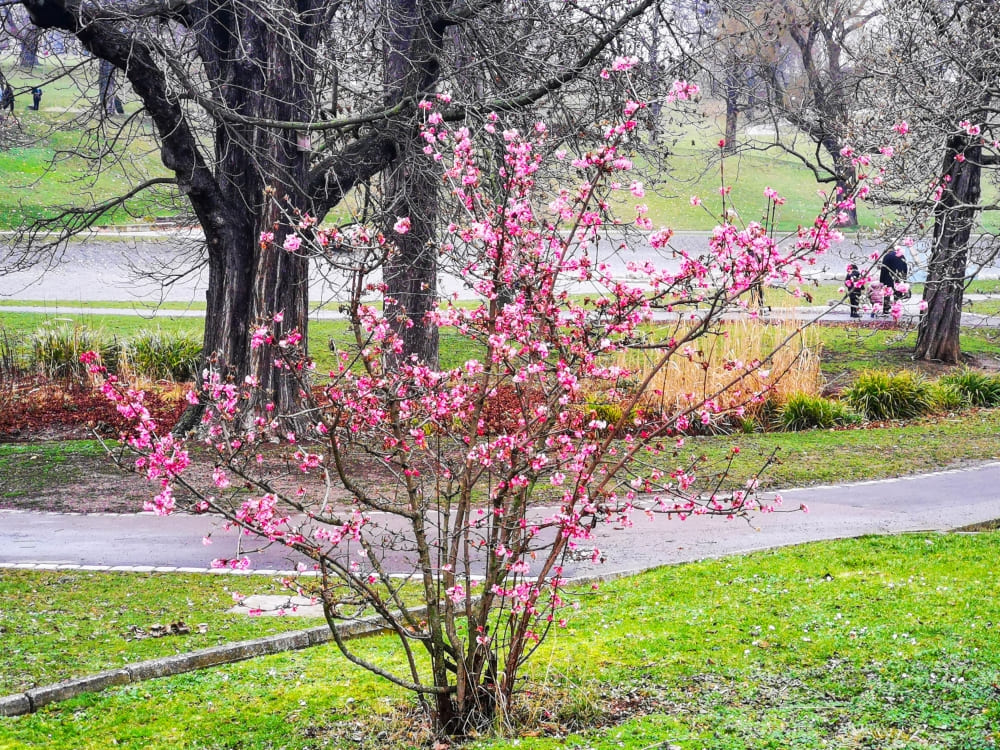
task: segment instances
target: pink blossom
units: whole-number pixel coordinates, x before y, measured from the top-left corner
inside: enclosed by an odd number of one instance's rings
[[[611,66],[613,71],[620,72],[629,70],[638,63],[638,58],[634,56],[619,56],[614,59]]]
[[[894,131],[901,135],[906,135],[909,131],[909,127],[908,123],[904,120],[894,125],[893,128]]]
[[[265,344],[266,343],[270,343],[271,338],[269,329],[265,326],[259,326],[252,331],[250,345],[252,349],[256,349]]]
[[[765,187],[764,192],[765,197],[769,200],[773,201],[777,205],[782,205],[785,203],[785,199],[774,189],[770,187]]]
[[[959,127],[961,127],[968,135],[973,136],[981,134],[981,127],[976,124],[972,124],[969,120],[964,120],[959,123]]]
[[[302,241],[300,237],[296,234],[293,233],[286,236],[283,245],[284,249],[289,252],[295,252],[300,248]]]
[[[393,227],[394,231],[400,234],[405,234],[409,232],[411,228],[411,221],[409,217],[398,217]]]

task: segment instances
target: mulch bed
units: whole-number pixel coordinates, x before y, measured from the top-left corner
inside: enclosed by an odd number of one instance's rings
[[[93,437],[95,433],[103,437],[116,437],[128,426],[127,421],[118,414],[114,405],[89,383],[60,382],[39,378],[31,378],[0,384],[0,442],[21,442],[42,440],[81,439]],[[187,406],[180,390],[164,391],[149,389],[146,396],[147,405],[156,420],[165,424],[173,424]]]

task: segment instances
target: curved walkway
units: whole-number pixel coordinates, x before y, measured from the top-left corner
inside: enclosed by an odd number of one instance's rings
[[[627,528],[601,528],[600,533],[605,544],[605,560],[597,565],[588,560],[566,566],[567,577],[609,577],[667,564],[841,537],[914,531],[943,531],[1000,519],[1000,461],[975,467],[882,481],[789,490],[782,494],[786,508],[808,507],[808,512],[782,513],[759,518],[759,525],[700,517],[669,521],[660,516]],[[205,549],[192,538],[208,533],[221,534],[212,519],[201,516],[170,516],[99,514],[89,515],[0,511],[0,568],[150,570],[206,570],[190,563],[204,558]],[[331,640],[329,628],[322,626],[150,660],[0,697],[0,716],[19,716],[80,694],[293,649],[307,648]],[[359,637],[384,631],[381,621],[369,619],[343,625],[342,637]],[[273,558],[260,556],[256,563],[272,564]],[[256,572],[275,574],[274,568]],[[19,559],[36,555],[43,559]]]
[[[659,515],[650,519],[638,513],[631,528],[603,526],[597,530],[597,543],[604,555],[604,562],[592,563],[589,557],[565,565],[566,577],[605,575],[638,571],[663,565],[829,539],[915,531],[947,531],[1000,518],[1000,460],[974,467],[880,481],[782,491],[783,508],[793,512],[756,516],[752,523],[694,516],[684,521]],[[218,518],[180,514],[162,518],[151,514],[64,514],[0,510],[0,567],[71,569],[207,572],[212,558],[250,554],[253,572],[264,574],[294,570],[297,560],[283,548],[272,547],[254,553],[239,549],[240,536],[222,528]],[[402,557],[392,561],[396,573],[408,573],[413,566]],[[213,544],[206,547],[201,540],[210,534]],[[808,512],[796,510],[804,504]]]

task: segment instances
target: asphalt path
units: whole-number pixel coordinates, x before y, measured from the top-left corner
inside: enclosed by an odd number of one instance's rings
[[[196,232],[177,231],[169,233],[143,232],[95,235],[69,243],[56,259],[30,269],[0,275],[0,299],[48,301],[106,301],[147,303],[158,300],[185,303],[204,303],[207,274],[191,267],[197,262],[200,235]],[[597,251],[597,256],[609,265],[616,277],[641,281],[641,275],[628,272],[627,263],[651,263],[656,267],[676,269],[678,262],[671,251],[657,251],[650,247],[641,234],[629,238],[627,249],[619,248],[620,240],[604,241]],[[869,256],[884,249],[884,243],[849,235],[807,271],[819,279],[842,278],[847,262],[870,263]],[[310,299],[315,307],[343,296],[339,289],[344,281],[335,274],[324,275],[324,268],[316,263],[310,287]],[[707,252],[710,234],[706,232],[678,232],[670,246],[696,255]],[[443,272],[439,278],[439,289],[444,294],[468,295],[465,285],[457,278]],[[911,280],[919,281],[926,258],[922,250],[910,249]],[[979,272],[981,277],[1000,277],[1000,267],[990,267]],[[157,278],[171,278],[173,283],[165,288],[158,283]],[[4,240],[0,236],[0,258]]]
[[[589,553],[565,566],[567,577],[618,574],[678,563],[823,540],[918,531],[943,532],[1000,518],[1000,461],[970,468],[881,481],[786,490],[781,493],[785,511],[755,516],[751,521],[703,517],[675,518],[637,515],[631,527],[607,525],[598,528],[595,545],[601,549],[604,561],[592,562]],[[63,514],[0,510],[0,567],[65,568],[79,566],[206,570],[213,558],[248,554],[256,571],[292,570],[299,561],[277,545],[256,552],[238,547],[239,537],[234,531],[225,531],[217,518],[179,514],[163,518],[150,514]],[[412,569],[404,554],[389,556],[390,572],[407,573]],[[213,544],[206,547],[201,540],[211,533]],[[808,512],[797,509],[806,504]]]

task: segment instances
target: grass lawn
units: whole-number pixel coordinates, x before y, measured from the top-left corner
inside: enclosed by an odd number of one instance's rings
[[[530,668],[512,738],[479,738],[471,748],[696,748],[738,750],[749,748],[985,748],[994,746],[1000,727],[996,676],[1000,667],[1000,606],[991,572],[1000,535],[993,532],[971,535],[909,535],[845,540],[663,568],[577,593],[582,606],[563,631],[546,641]],[[401,693],[349,664],[329,645],[82,696],[28,716],[0,720],[0,748],[229,748],[254,749],[426,747]],[[6,647],[4,674],[15,668],[18,683],[74,674],[88,664],[106,666],[194,645],[192,641],[126,641],[128,625],[181,614],[190,622],[209,622],[208,639],[301,626],[299,622],[253,619],[237,625],[219,613],[229,598],[227,587],[247,584],[242,579],[6,572],[0,574]],[[396,663],[390,639],[378,638],[363,644],[366,655],[386,663]],[[61,589],[86,606],[52,595]]]
[[[53,58],[42,59],[33,72],[18,68],[15,56],[4,54],[0,62],[17,95],[15,113],[19,125],[5,124],[3,137],[10,147],[0,149],[0,217],[0,228],[16,227],[27,221],[52,214],[53,207],[65,204],[70,197],[78,204],[96,204],[125,190],[128,185],[149,177],[166,175],[147,121],[118,118],[115,123],[126,122],[127,137],[121,139],[114,150],[115,158],[106,157],[100,169],[78,155],[80,142],[87,138],[86,129],[93,129],[87,148],[92,151],[102,144],[93,110],[98,96],[96,61],[80,57],[67,58],[68,64],[76,66],[82,75],[66,76],[45,82],[59,70]],[[130,213],[118,210],[98,221],[100,225],[129,222],[158,211],[145,196],[129,203]],[[30,89],[42,82],[43,94],[38,113],[27,108],[31,102]],[[137,107],[126,86],[123,90],[127,112],[135,112]]]
[[[143,178],[165,175],[148,118],[127,119],[140,108],[127,84],[121,90],[127,117],[116,117],[108,131],[126,121],[128,134],[114,152],[121,160],[97,172],[83,159],[72,153],[90,128],[98,122],[93,110],[98,96],[96,62],[87,58],[67,56],[66,63],[77,67],[78,75],[65,75],[45,84],[39,113],[27,109],[31,99],[29,89],[58,71],[54,58],[43,58],[33,72],[19,69],[14,55],[0,55],[0,64],[17,92],[18,129],[10,131],[13,146],[0,152],[0,196],[0,224],[0,228],[8,228],[47,214],[51,208],[64,202],[67,195],[86,196],[89,203],[97,203]],[[702,230],[714,228],[722,209],[718,191],[723,181],[732,188],[726,207],[735,208],[743,221],[759,220],[764,209],[763,189],[772,186],[788,200],[776,216],[776,230],[786,231],[811,224],[823,202],[818,192],[829,190],[801,162],[778,149],[769,149],[767,137],[743,133],[739,152],[720,162],[717,144],[724,126],[713,102],[705,101],[696,115],[686,121],[673,118],[659,144],[660,161],[654,165],[636,154],[636,169],[650,174],[647,193],[642,199],[654,224],[689,230]],[[142,195],[129,204],[129,211],[116,211],[98,224],[127,223],[172,215],[178,211]],[[862,206],[859,217],[861,227],[872,228],[880,224],[881,212]],[[798,132],[781,132],[781,141],[812,153],[813,148]],[[630,218],[636,201],[627,192],[616,199],[616,207],[622,218]],[[986,229],[996,229],[997,219],[991,213],[982,218]],[[994,202],[995,188],[984,185],[984,203]],[[691,206],[690,199],[694,194],[704,199],[704,207]],[[100,137],[90,140],[90,148],[100,143]]]

